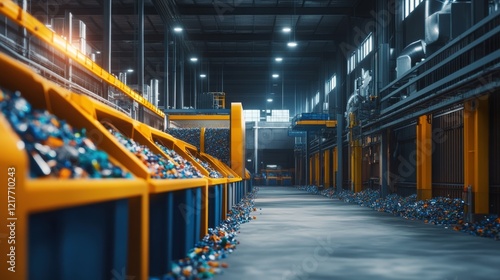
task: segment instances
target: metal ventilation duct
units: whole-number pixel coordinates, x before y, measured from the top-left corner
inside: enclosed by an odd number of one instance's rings
[[[425,58],[426,50],[426,44],[423,40],[419,40],[412,43],[405,48],[397,59],[397,66],[396,70],[398,79],[400,77],[414,66],[418,62]]]

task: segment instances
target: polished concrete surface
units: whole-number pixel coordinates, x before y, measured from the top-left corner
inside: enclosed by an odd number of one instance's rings
[[[288,187],[261,187],[255,202],[257,219],[247,224],[242,225],[238,239],[241,243],[231,255],[225,260],[229,265],[222,275],[216,275],[215,280],[280,280],[383,279],[437,279],[441,280],[500,279],[500,241],[486,238],[476,237],[437,226],[425,224],[421,221],[411,221],[385,213],[378,212],[369,208],[330,199]]]

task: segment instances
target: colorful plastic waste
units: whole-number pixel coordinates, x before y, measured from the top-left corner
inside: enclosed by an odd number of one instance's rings
[[[30,103],[22,97],[20,92],[13,93],[9,91],[0,89],[0,110],[24,143],[25,149],[28,155],[30,167],[30,177],[37,178],[51,176],[63,179],[94,178],[132,178],[132,174],[118,166],[111,163],[107,153],[96,148],[92,140],[86,137],[86,129],[75,129],[64,120],[60,119],[46,110],[33,109]]]
[[[221,223],[217,228],[208,228],[208,234],[200,241],[189,252],[185,258],[173,262],[170,273],[164,276],[160,280],[182,280],[211,279],[217,274],[223,273],[223,268],[227,268],[228,264],[222,261],[224,259],[235,250],[239,243],[236,238],[239,232],[241,224],[247,223],[254,219],[251,213],[258,210],[254,207],[254,200],[258,192],[258,188],[254,188],[241,202],[234,206],[228,213],[228,218]]]
[[[391,213],[397,216],[412,220],[421,220],[428,224],[439,225],[476,236],[489,237],[500,241],[500,218],[496,215],[490,215],[473,222],[464,222],[464,210],[465,204],[463,200],[444,197],[437,197],[425,200],[417,200],[416,195],[411,195],[407,197],[402,197],[396,194],[390,194],[385,198],[381,198],[379,191],[369,189],[356,193],[346,190],[338,192],[333,188],[331,188],[320,191],[318,187],[309,185],[310,186],[299,186],[298,189],[311,193],[341,200],[348,203],[353,203],[371,208],[378,211]]]

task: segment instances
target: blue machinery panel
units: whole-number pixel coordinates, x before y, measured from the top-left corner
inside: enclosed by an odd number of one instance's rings
[[[210,228],[214,228],[220,224],[221,223],[222,211],[222,198],[221,200],[223,189],[223,185],[215,185],[217,186],[210,187],[209,190],[209,222],[208,227]]]
[[[112,279],[114,274],[121,275],[127,267],[128,213],[129,209],[127,200],[114,201],[30,215],[29,220],[29,271],[30,279],[49,279],[53,280],[64,279]]]

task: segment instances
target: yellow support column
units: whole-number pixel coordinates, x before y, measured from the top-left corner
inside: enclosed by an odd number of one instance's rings
[[[416,176],[417,188],[417,199],[420,200],[430,199],[432,196],[432,147],[432,126],[429,120],[432,116],[423,115],[419,117],[416,134],[417,134],[416,148],[417,150],[417,161],[416,166],[417,172]]]
[[[203,126],[200,130],[200,152],[205,152],[205,136],[206,128],[204,127]]]
[[[314,181],[315,181],[315,185],[320,185],[320,161],[319,152],[315,154],[315,164],[314,168],[315,172],[315,176]]]
[[[309,179],[309,185],[312,185],[313,183],[313,158],[312,155],[309,159],[309,176],[308,181]]]
[[[360,192],[362,189],[362,174],[361,170],[362,166],[362,149],[360,144],[360,140],[354,140],[352,141],[351,142],[351,180],[354,188],[354,192]]]
[[[231,103],[230,139],[231,143],[230,142],[231,148],[230,153],[231,167],[241,178],[245,178],[245,124],[243,112],[243,108],[241,103]]]
[[[464,188],[471,186],[474,194],[474,214],[489,214],[489,102],[487,98],[465,101],[464,119]]]
[[[325,150],[324,153],[324,175],[324,186],[325,188],[329,188],[330,186],[330,150]]]
[[[336,181],[337,175],[336,175],[338,171],[337,160],[337,147],[334,147],[333,152],[333,185],[336,189]]]
[[[360,192],[362,189],[362,174],[361,170],[362,166],[362,150],[360,140],[354,140],[352,136],[352,128],[357,125],[355,115],[351,113],[349,116],[350,117],[350,121],[349,125],[350,129],[350,136],[351,158],[351,173],[350,171],[351,176],[351,180],[353,187],[353,192]]]

